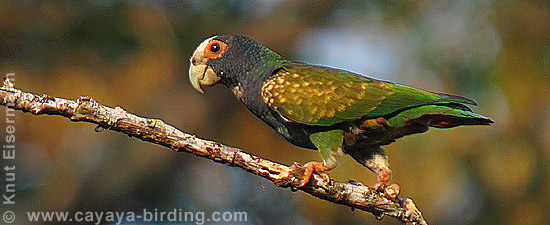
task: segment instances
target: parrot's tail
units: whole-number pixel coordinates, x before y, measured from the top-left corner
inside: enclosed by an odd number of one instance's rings
[[[450,115],[436,114],[427,114],[420,117],[414,120],[416,122],[422,123],[427,125],[431,127],[440,128],[450,128],[458,126],[467,125],[489,125],[493,123],[493,121],[479,114],[471,113],[475,115],[470,115],[467,117],[462,117]]]
[[[462,104],[454,103],[449,103],[447,104],[423,105],[403,111],[389,119],[388,120],[388,124],[395,127],[403,127],[414,123],[418,123],[437,128],[450,128],[463,125],[489,125],[494,123],[492,120],[482,115],[472,112],[470,108]]]

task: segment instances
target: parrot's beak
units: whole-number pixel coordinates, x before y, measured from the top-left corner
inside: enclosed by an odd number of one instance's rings
[[[196,90],[202,93],[204,93],[204,92],[201,87],[201,85],[212,85],[219,81],[220,79],[212,69],[208,65],[204,64],[194,65],[192,63],[189,69],[189,78],[192,85]]]
[[[219,81],[220,79],[211,67],[207,65],[209,59],[205,55],[205,49],[210,41],[213,37],[202,42],[197,48],[194,52],[190,60],[189,77],[191,83],[194,88],[199,92],[204,93],[200,85],[212,85]]]

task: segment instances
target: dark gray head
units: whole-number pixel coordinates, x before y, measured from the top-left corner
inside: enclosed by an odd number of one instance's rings
[[[234,87],[240,83],[245,83],[249,84],[255,81],[263,80],[270,76],[272,71],[284,62],[282,57],[264,46],[249,38],[243,36],[233,35],[223,35],[211,37],[205,40],[197,47],[190,60],[189,78],[194,88],[202,93],[201,85],[212,85],[218,83],[222,83],[229,87]]]

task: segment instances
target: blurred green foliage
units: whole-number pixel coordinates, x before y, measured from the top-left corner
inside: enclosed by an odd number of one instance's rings
[[[202,40],[214,35],[229,33],[249,36],[291,59],[342,68],[426,89],[463,95],[475,99],[480,104],[475,110],[494,119],[496,123],[490,127],[473,127],[430,131],[425,134],[406,137],[387,147],[395,182],[402,186],[402,196],[413,198],[428,221],[434,224],[550,224],[550,7],[547,1],[490,1],[445,1],[441,0],[395,1],[324,0],[318,1],[280,0],[182,1],[0,1],[0,71],[4,74],[14,72],[16,87],[28,91],[73,99],[86,94],[109,106],[118,106],[142,116],[160,118],[184,131],[240,148],[257,155],[286,164],[319,160],[318,153],[291,146],[251,114],[223,87],[209,87],[203,95],[193,90],[187,80],[188,59],[194,49]],[[398,224],[396,220],[387,218],[379,222],[371,215],[276,187],[267,181],[242,171],[185,154],[180,154],[109,131],[94,132],[94,125],[72,123],[63,118],[16,113],[17,216],[31,210],[57,211],[140,211],[144,208],[169,211],[176,207],[188,211],[247,211],[250,224]],[[348,159],[329,174],[341,182],[351,179],[372,185],[375,180],[373,173]]]

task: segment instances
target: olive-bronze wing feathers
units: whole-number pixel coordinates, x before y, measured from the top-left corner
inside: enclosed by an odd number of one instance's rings
[[[346,71],[329,68],[298,63],[293,63],[279,68],[264,84],[262,88],[262,96],[265,103],[271,108],[289,121],[311,125],[328,126],[348,120],[354,120],[366,116],[380,116],[388,114],[403,108],[426,102],[435,102],[441,99],[440,95],[406,86],[373,79]]]

